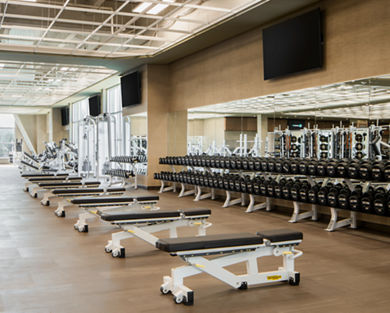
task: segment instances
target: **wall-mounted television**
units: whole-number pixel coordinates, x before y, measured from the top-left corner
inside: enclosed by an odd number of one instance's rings
[[[89,115],[95,117],[101,114],[101,97],[100,95],[96,95],[94,96],[89,98]]]
[[[323,63],[323,46],[322,11],[318,8],[275,25],[273,25],[263,30],[263,53],[264,79],[266,80],[294,73],[316,68],[322,67]]]
[[[142,77],[141,72],[137,71],[130,74],[121,77],[121,89],[122,103],[122,107],[130,106],[134,105],[141,104],[142,100],[141,98],[142,92],[142,80],[141,82]]]
[[[61,109],[61,124],[62,126],[66,126],[69,125],[69,107],[64,107],[62,108]]]

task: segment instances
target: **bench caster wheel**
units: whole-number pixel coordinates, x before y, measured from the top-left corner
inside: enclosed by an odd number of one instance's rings
[[[37,198],[38,196],[36,192],[33,196],[33,198]]]
[[[298,286],[300,282],[300,273],[295,273],[294,277],[290,277],[288,281],[289,284],[293,286]]]
[[[61,213],[55,212],[53,213],[58,217],[65,217],[66,214],[65,211],[61,211]],[[79,229],[76,227],[75,225],[75,229]]]
[[[182,296],[173,296],[173,300],[176,304],[180,304],[183,303],[184,299],[184,297]]]
[[[73,227],[76,227],[74,228],[80,232],[82,232],[87,233],[88,231],[88,225],[80,226],[76,225]]]
[[[44,206],[49,206],[50,205],[50,201],[45,201],[47,202],[42,202],[40,203]]]
[[[112,251],[112,249],[108,247],[105,247],[105,252],[107,253],[111,253]]]
[[[240,286],[237,288],[240,290],[247,290],[248,289],[248,285],[247,282],[242,282]]]
[[[125,248],[119,248],[121,249],[116,249],[112,250],[112,257],[117,258],[124,258],[125,256]]]
[[[166,295],[170,293],[171,293],[171,291],[167,289],[162,286],[160,288],[160,292],[164,295]]]
[[[177,296],[173,296],[173,301],[177,304],[179,304],[183,303],[185,305],[193,305],[194,303],[194,294],[192,290],[191,292],[187,292],[187,296],[186,297],[182,295]]]

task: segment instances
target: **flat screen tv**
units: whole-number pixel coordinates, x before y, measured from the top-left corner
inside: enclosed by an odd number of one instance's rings
[[[304,120],[290,120],[289,118],[288,122],[288,126],[289,130],[299,130],[304,128],[305,122]]]
[[[67,126],[69,123],[69,107],[64,107],[62,108],[61,109],[61,122],[62,126]]]
[[[141,79],[141,72],[137,71],[130,74],[121,77],[121,89],[122,103],[122,107],[130,106],[134,105],[141,104],[141,96],[142,92]]]
[[[96,95],[94,96],[89,98],[89,115],[95,117],[101,114],[101,99],[100,95]]]
[[[264,79],[266,80],[294,73],[316,68],[322,67],[323,63],[323,43],[322,20],[322,12],[319,8],[301,15],[264,29],[263,32],[263,53]]]

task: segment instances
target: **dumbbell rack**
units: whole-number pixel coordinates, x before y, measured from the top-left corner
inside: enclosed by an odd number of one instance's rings
[[[110,159],[111,164],[112,163],[116,163],[120,166],[119,173],[115,174],[116,169],[111,169],[106,171],[107,175],[112,176],[118,177],[122,178],[124,182],[128,184],[130,188],[138,189],[138,174],[136,170],[135,169],[134,165],[136,162],[133,158],[129,157],[123,157],[117,156]],[[131,166],[131,170],[127,170],[123,169],[123,164],[130,164]],[[133,182],[130,181],[130,177],[134,178]]]
[[[326,231],[333,231],[342,227],[349,226],[352,228],[357,228],[357,212],[350,210],[350,217],[338,220],[340,210],[346,210],[344,209],[330,207],[331,218]],[[301,212],[301,202],[290,200],[293,201],[293,206],[294,210],[289,222],[294,223],[304,219],[310,218],[313,220],[318,220],[318,211],[317,204],[312,204],[311,210],[305,212]],[[249,204],[246,211],[248,213],[263,209],[270,211],[272,207],[271,197],[267,197],[265,202],[257,204],[255,200],[256,195],[248,193],[249,197]],[[232,199],[232,191],[226,189],[226,199],[223,205],[225,207],[238,204],[245,205],[245,193],[240,193],[240,198]],[[353,190],[353,184],[350,178],[325,178],[325,184],[331,179],[341,180]],[[250,171],[237,171],[238,175],[243,175],[243,173],[250,173],[254,176],[260,174],[264,175],[264,172]],[[212,172],[213,168],[198,166],[194,167],[183,165],[185,168],[190,169],[201,168],[205,171]],[[205,195],[205,198],[210,198],[214,199],[215,195],[215,188],[207,187],[211,189],[211,192]],[[314,179],[320,177],[318,176],[303,175],[311,184],[313,186]],[[266,175],[276,175],[284,177],[292,176],[296,177],[300,175],[292,175],[268,172]],[[197,194],[195,201],[201,200],[201,186],[195,186],[195,190],[199,191]],[[185,184],[181,182],[182,190],[180,196],[195,194],[194,193],[193,191],[186,194],[184,192],[185,188]],[[369,186],[373,182],[366,182],[365,185]],[[386,183],[377,183],[381,185]],[[173,165],[170,166],[174,169]],[[217,167],[216,169],[221,169]]]
[[[180,198],[182,197],[194,195],[195,197],[194,201],[198,201],[210,198],[213,200],[215,199],[215,190],[214,188],[210,188],[210,192],[208,192],[204,194],[202,192],[202,186],[200,186],[194,185],[194,187],[187,190],[186,185],[189,185],[184,183],[180,183],[181,187],[180,186],[180,191],[178,197]],[[160,193],[162,193],[170,191],[176,192],[177,190],[177,182],[168,181],[161,179],[160,178],[161,186],[159,192]],[[170,165],[171,171],[176,174],[176,168],[172,165]],[[190,169],[194,169],[193,168],[189,166],[185,166],[184,168]]]
[[[160,179],[161,185],[159,192],[160,193],[162,193],[170,191],[176,192],[177,189],[176,182],[171,182],[170,181],[171,185],[168,185],[168,181],[162,180],[161,181]],[[176,171],[175,167],[172,165],[170,165],[171,171],[175,173]]]

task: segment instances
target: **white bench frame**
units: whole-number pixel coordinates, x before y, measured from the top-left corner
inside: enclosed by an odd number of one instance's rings
[[[124,231],[113,233],[111,238],[105,247],[105,251],[112,254],[113,257],[125,257],[125,250],[121,243],[122,240],[136,237],[154,246],[155,246],[159,238],[151,234],[152,233],[169,230],[169,238],[178,238],[177,228],[182,227],[198,227],[198,232],[197,236],[202,236],[206,235],[206,229],[213,225],[205,220],[211,215],[202,215],[186,216],[184,211],[177,217],[172,217],[164,218],[160,217],[156,218],[128,220],[110,221],[110,223],[121,227]]]
[[[265,284],[284,281],[288,281],[292,285],[298,285],[300,279],[299,272],[295,272],[294,265],[295,259],[303,254],[303,252],[294,248],[303,240],[297,240],[272,243],[264,238],[263,244],[206,249],[175,252],[171,254],[180,256],[188,265],[171,269],[171,276],[164,276],[160,291],[164,294],[172,293],[175,303],[193,304],[193,291],[184,285],[184,278],[197,275],[202,273],[206,273],[231,286],[237,289],[245,289],[249,286]],[[274,271],[262,272],[258,272],[258,266],[257,259],[266,256],[283,256],[283,266]],[[224,267],[243,262],[247,263],[246,264],[247,273],[242,275],[236,275]],[[206,259],[204,256],[213,254],[217,255],[224,254],[212,259]]]

